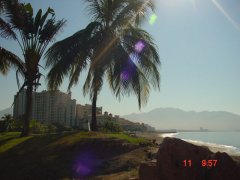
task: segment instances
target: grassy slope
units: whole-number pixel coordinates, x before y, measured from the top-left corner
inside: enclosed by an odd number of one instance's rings
[[[82,161],[90,164],[91,170],[93,175],[103,175],[131,169],[131,167],[135,167],[145,156],[138,144],[141,142],[146,142],[145,138],[140,138],[130,137],[124,134],[108,134],[88,132],[80,132],[59,134],[43,135],[38,135],[20,138],[18,132],[11,132],[7,133],[0,133],[0,179],[46,179],[47,177],[51,179],[62,178],[70,178],[79,176],[76,165],[81,159],[84,154],[89,158]]]

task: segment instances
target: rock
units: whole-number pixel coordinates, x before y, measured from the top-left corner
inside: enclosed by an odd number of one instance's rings
[[[157,155],[157,163],[155,167],[153,164],[141,164],[139,172],[139,176],[141,180],[148,180],[149,172],[155,179],[168,180],[187,180],[185,179],[194,180],[240,180],[240,168],[237,164],[230,156],[225,153],[221,153],[219,152],[215,153],[211,152],[208,148],[194,145],[179,139],[173,138],[165,138],[159,148]]]
[[[236,180],[240,180],[240,170],[239,166],[236,166],[236,162],[232,160],[232,159],[227,153],[223,153],[217,152],[217,153],[212,155],[211,159],[216,159],[218,160],[218,164],[217,164],[216,168],[212,168],[208,173],[207,176],[211,177],[213,179],[221,179],[219,180],[223,179]]]
[[[139,180],[158,180],[157,171],[157,169],[156,162],[155,162],[149,161],[151,162],[147,162],[141,163],[139,170]]]

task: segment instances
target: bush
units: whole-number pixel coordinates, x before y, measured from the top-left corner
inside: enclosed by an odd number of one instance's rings
[[[57,127],[52,124],[48,124],[50,125],[47,125],[47,132],[49,133],[53,133],[57,132]]]
[[[121,132],[122,130],[119,124],[111,120],[107,120],[103,125],[101,129],[102,131],[107,132]]]
[[[7,132],[8,130],[8,122],[6,121],[0,121],[0,132]]]
[[[30,123],[30,131],[31,133],[40,134],[48,132],[48,126],[36,120],[32,120]]]
[[[73,129],[73,128],[60,124],[61,123],[46,124],[37,120],[31,120],[30,123],[29,127],[30,129],[30,133],[37,134],[49,133],[53,133],[65,131],[72,131]],[[17,119],[13,119],[12,116],[5,116],[0,122],[0,132],[17,131],[22,131],[24,119],[24,116],[22,116]]]
[[[57,122],[56,122],[52,124],[56,127],[56,131],[58,132],[69,131],[73,131],[73,128],[66,126]]]
[[[15,120],[11,121],[9,128],[9,131],[21,131],[23,127],[23,122],[24,121],[20,120],[15,119],[17,120],[13,119]]]
[[[23,124],[21,120],[11,119],[7,120],[4,120],[0,121],[0,132],[15,131],[21,131],[23,126]]]

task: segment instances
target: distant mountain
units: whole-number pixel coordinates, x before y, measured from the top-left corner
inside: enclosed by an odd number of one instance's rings
[[[212,130],[232,130],[230,131],[240,130],[240,115],[235,114],[223,111],[204,111],[200,112],[192,111],[185,111],[180,109],[172,108],[158,108],[146,113],[141,113],[137,114],[135,113],[128,115],[122,117],[135,122],[141,122],[146,123],[158,129],[164,130],[165,129],[189,130],[198,130],[201,128]]]
[[[9,114],[13,115],[13,108],[7,108],[5,109],[0,111],[0,120],[3,115],[4,117],[4,114]]]

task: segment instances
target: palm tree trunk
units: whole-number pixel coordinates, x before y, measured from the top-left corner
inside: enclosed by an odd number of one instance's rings
[[[92,101],[92,115],[91,126],[91,130],[94,131],[98,131],[97,123],[96,114],[96,108],[97,96],[97,92],[94,92],[93,98]]]
[[[32,96],[33,87],[31,83],[29,83],[31,84],[27,86],[26,95],[26,104],[25,115],[24,119],[23,130],[21,134],[22,138],[24,136],[28,136],[30,132],[29,131],[29,127],[30,121],[32,117],[32,102],[33,104],[32,99],[33,101]]]

